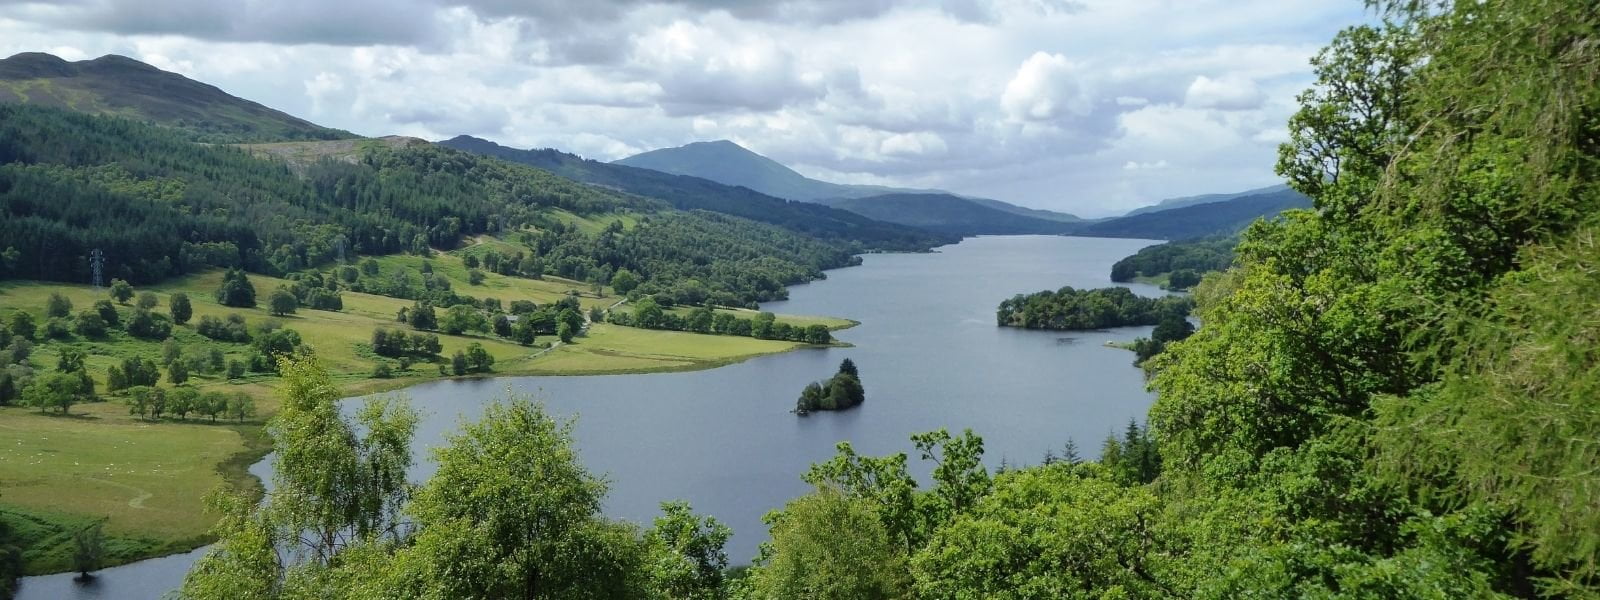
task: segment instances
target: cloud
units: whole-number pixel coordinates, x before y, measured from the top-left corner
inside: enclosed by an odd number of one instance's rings
[[[1164,197],[1241,189],[1272,183],[1275,153],[1297,93],[1311,81],[1307,59],[1340,28],[1368,18],[1359,4],[1306,0],[739,0],[145,0],[0,1],[0,55],[46,49],[73,60],[122,53],[319,123],[368,135],[404,134],[438,140],[467,132],[519,147],[555,147],[603,160],[699,140],[728,138],[806,173],[842,181],[936,188],[1090,215],[1109,214]]]
[[[335,2],[320,0],[141,0],[137,2],[120,2],[109,0],[67,0],[59,3],[11,2],[13,13],[25,19],[64,28],[122,34],[172,34],[206,40],[223,41],[290,43],[317,43],[342,45],[426,43],[434,35],[433,7],[422,0],[342,0]]]
[[[1062,55],[1036,52],[1021,64],[1015,75],[1006,86],[1000,100],[1001,105],[1012,119],[1020,121],[1047,121],[1070,116],[1082,116],[1088,114],[1092,100],[1083,87],[1074,65]]]
[[[1258,108],[1265,101],[1265,96],[1257,87],[1254,81],[1247,78],[1235,76],[1215,79],[1202,75],[1196,77],[1185,93],[1185,105],[1198,108],[1213,108],[1225,110],[1246,110]]]
[[[936,134],[928,132],[918,132],[906,134],[895,134],[884,139],[879,145],[879,153],[889,157],[914,157],[943,155],[948,149],[942,138]]]
[[[1164,160],[1149,162],[1143,162],[1129,161],[1123,164],[1122,169],[1126,171],[1149,170],[1156,170],[1165,169],[1170,165]]]

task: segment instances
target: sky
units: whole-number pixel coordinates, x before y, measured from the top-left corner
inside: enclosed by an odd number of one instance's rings
[[[946,190],[1094,217],[1116,214],[1169,197],[1242,190],[1278,183],[1272,167],[1297,95],[1313,81],[1308,60],[1340,29],[1371,19],[1359,0],[143,0],[63,0],[52,2],[0,0],[0,55],[43,50],[73,61],[120,53],[309,120],[369,136],[399,134],[438,140],[466,133],[518,148],[553,147],[603,161],[696,141],[728,139],[819,179]]]

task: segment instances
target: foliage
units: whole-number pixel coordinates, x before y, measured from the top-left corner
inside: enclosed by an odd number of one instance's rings
[[[36,332],[37,328],[33,315],[25,311],[16,311],[12,313],[8,326],[8,332],[14,337],[25,341],[33,339]]]
[[[844,359],[841,364],[837,373],[824,383],[814,382],[805,387],[796,405],[795,412],[802,415],[819,410],[845,410],[860,405],[865,400],[864,389],[859,378],[859,373],[851,359]]]
[[[55,292],[50,295],[47,301],[46,308],[46,316],[49,318],[61,318],[69,316],[73,307],[71,301],[59,292]]]
[[[224,274],[221,285],[216,293],[216,298],[219,303],[225,306],[247,308],[256,307],[256,293],[253,285],[242,270],[235,268],[230,268]]]
[[[690,600],[717,600],[724,597],[724,574],[728,566],[728,558],[723,548],[732,531],[712,517],[697,517],[686,502],[666,502],[661,505],[663,514],[655,519],[653,526],[644,536],[648,560],[645,566],[650,582],[650,587],[667,598]]]
[[[1177,315],[1169,315],[1162,318],[1153,330],[1150,338],[1139,338],[1135,340],[1133,348],[1136,354],[1135,365],[1142,365],[1155,356],[1163,352],[1168,344],[1185,339],[1194,333],[1195,327],[1188,319]]]
[[[295,295],[287,290],[281,288],[274,291],[269,298],[269,313],[275,316],[282,316],[294,314],[299,306],[299,302]]]
[[[210,315],[203,315],[196,327],[196,332],[203,336],[218,341],[238,343],[248,343],[251,338],[245,318],[237,313],[231,313],[223,320]]]
[[[175,324],[182,325],[187,323],[192,318],[193,310],[188,295],[184,293],[178,292],[170,295],[168,300],[170,316]]]
[[[997,310],[998,325],[1037,329],[1082,330],[1141,325],[1153,325],[1170,316],[1183,317],[1192,309],[1193,301],[1185,296],[1167,296],[1159,298],[1143,298],[1124,287],[1116,287],[1084,290],[1065,287],[1055,291],[1043,291],[1028,295],[1018,295],[1002,302]]]
[[[783,510],[767,516],[772,538],[764,553],[769,558],[750,575],[748,598],[812,598],[821,600],[894,599],[910,597],[910,578],[905,565],[905,557],[898,555],[877,515],[867,501],[848,497],[833,489],[825,488],[787,503]]]
[[[57,409],[62,414],[66,414],[73,404],[92,401],[94,397],[92,382],[80,371],[74,372],[51,372],[36,376],[28,386],[22,390],[21,397],[24,404],[38,408],[42,411],[49,409]]]
[[[1150,490],[1124,487],[1064,464],[1005,473],[996,478],[994,488],[970,512],[941,527],[913,560],[920,598],[1098,599],[1110,597],[1143,598],[1171,596],[1169,559],[1163,533],[1155,528],[1161,506]]]
[[[80,577],[85,579],[89,578],[91,572],[99,570],[103,564],[106,552],[106,544],[103,529],[103,522],[98,522],[74,534],[73,570],[80,572]]]
[[[134,296],[134,291],[131,285],[123,279],[113,278],[108,289],[108,296],[119,303],[124,304]]]

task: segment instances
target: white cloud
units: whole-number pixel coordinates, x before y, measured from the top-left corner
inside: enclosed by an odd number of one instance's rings
[[[1082,76],[1071,62],[1062,55],[1036,52],[1021,64],[1015,75],[1007,85],[1000,99],[1000,103],[1012,119],[1020,121],[1046,121],[1071,116],[1084,116],[1089,112],[1092,100],[1082,84]]]
[[[918,132],[906,134],[895,134],[884,139],[879,146],[879,153],[889,157],[907,157],[936,156],[945,154],[948,149],[946,144],[942,138],[936,134],[928,132]]]
[[[365,135],[404,134],[439,139],[470,132],[518,147],[556,147],[602,160],[703,139],[728,138],[808,173],[842,181],[938,188],[1089,215],[1112,213],[1168,196],[1247,188],[1272,181],[1272,164],[1297,92],[1309,82],[1308,57],[1342,27],[1364,18],[1360,4],[1305,0],[863,0],[852,2],[809,0],[421,0],[331,2],[248,0],[72,0],[60,3],[0,1],[0,54],[45,50],[73,60],[113,53],[129,55],[278,109]]]
[[[1260,107],[1265,100],[1265,96],[1257,87],[1254,81],[1245,77],[1235,76],[1213,79],[1201,74],[1195,78],[1186,91],[1184,102],[1186,106],[1200,108],[1213,108],[1225,110],[1248,110]]]

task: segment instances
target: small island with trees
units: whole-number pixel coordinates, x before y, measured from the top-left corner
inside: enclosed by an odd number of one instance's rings
[[[1168,317],[1184,318],[1191,310],[1194,302],[1189,296],[1139,297],[1127,288],[1120,287],[1080,290],[1068,286],[1056,291],[1043,291],[1027,295],[1020,294],[1001,302],[997,310],[997,325],[1035,329],[1068,330],[1089,330],[1115,327],[1156,325]]]
[[[844,410],[858,406],[864,402],[864,391],[857,368],[851,359],[846,358],[842,361],[836,374],[826,381],[810,383],[804,388],[793,412],[798,415],[804,416],[814,411],[825,411]]]

